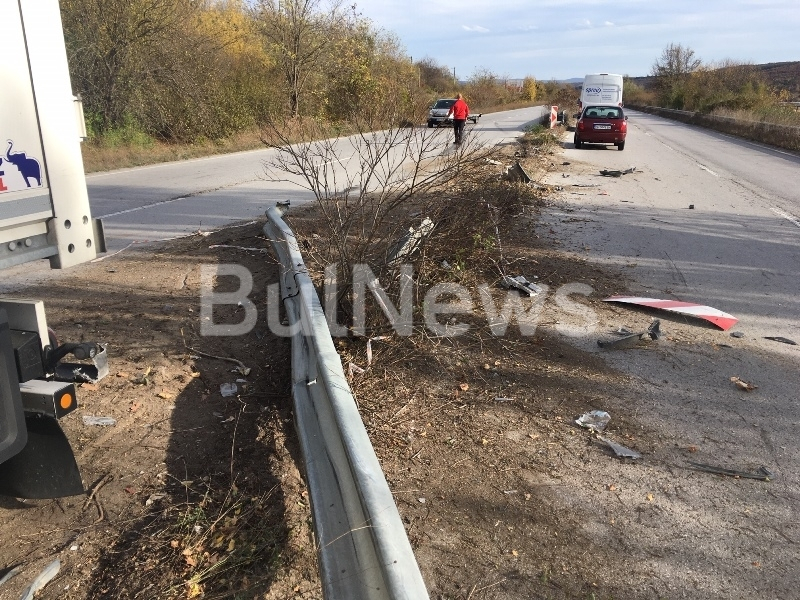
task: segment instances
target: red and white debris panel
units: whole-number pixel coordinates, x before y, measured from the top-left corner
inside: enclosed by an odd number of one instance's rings
[[[733,316],[712,307],[690,302],[640,297],[624,296],[613,296],[603,300],[607,302],[615,302],[633,304],[682,314],[709,321],[723,330],[728,330],[739,320]]]

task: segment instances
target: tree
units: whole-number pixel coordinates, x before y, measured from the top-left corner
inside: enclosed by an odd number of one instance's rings
[[[189,0],[62,0],[61,7],[72,77],[84,98],[87,107],[99,120],[100,129],[105,129],[122,123],[130,106],[133,94],[139,89],[142,81],[159,73],[164,77],[169,72],[180,77],[179,69],[174,69],[175,60],[156,60],[156,49],[163,57],[180,40],[185,40],[185,23],[192,20],[195,9]]]
[[[277,60],[288,88],[289,112],[292,117],[299,117],[301,98],[311,77],[320,65],[333,38],[332,33],[344,22],[345,14],[340,10],[341,0],[260,0],[256,6],[256,17],[261,26],[261,33],[277,55]]]
[[[537,98],[537,83],[536,79],[532,76],[529,75],[524,78],[522,86],[524,98],[527,101],[535,101]]]
[[[416,63],[417,68],[421,85],[430,89],[440,94],[444,94],[453,90],[455,86],[453,74],[447,66],[441,65],[434,59],[429,57],[425,57]]]
[[[684,91],[681,86],[687,79],[689,75],[695,71],[702,65],[702,61],[696,57],[692,49],[671,43],[663,50],[661,55],[652,66],[650,75],[655,78],[655,85],[663,101],[677,108],[683,108],[684,100]]]

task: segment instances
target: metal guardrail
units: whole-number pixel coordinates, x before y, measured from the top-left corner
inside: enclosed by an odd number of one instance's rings
[[[328,600],[423,600],[429,597],[392,495],[365,429],[333,343],[325,316],[299,250],[294,234],[282,219],[285,208],[279,205],[268,210],[264,231],[281,263],[281,295],[290,325],[297,328],[292,340],[292,384],[296,427],[299,435],[311,501],[312,513],[317,542],[323,595]]]

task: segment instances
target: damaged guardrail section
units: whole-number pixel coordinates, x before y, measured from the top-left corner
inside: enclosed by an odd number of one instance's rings
[[[362,421],[333,343],[324,313],[298,248],[294,234],[282,219],[285,208],[280,205],[267,210],[268,223],[263,228],[281,263],[281,296],[290,325],[295,331],[292,340],[292,385],[296,426],[301,444],[317,542],[323,595],[328,600],[421,600],[429,597],[393,498]]]

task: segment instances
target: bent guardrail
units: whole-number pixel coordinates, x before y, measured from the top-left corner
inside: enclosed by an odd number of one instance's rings
[[[286,208],[279,206],[268,209],[264,231],[281,263],[281,296],[289,322],[294,331],[292,342],[292,385],[296,428],[299,436],[311,501],[312,513],[317,542],[323,594],[327,600],[423,600],[429,597],[392,495],[365,429],[333,343],[324,313],[292,232],[282,218]]]

